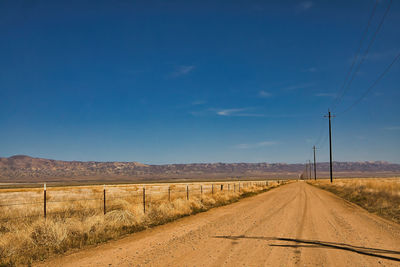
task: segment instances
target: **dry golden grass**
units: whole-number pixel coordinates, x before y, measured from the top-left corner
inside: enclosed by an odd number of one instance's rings
[[[400,223],[400,178],[351,178],[347,179],[335,179],[332,184],[327,180],[319,180],[315,182],[308,182],[310,183],[324,189],[334,193],[339,196],[360,206],[371,212],[398,223]]]
[[[133,185],[106,186],[107,213],[103,215],[103,186],[62,187],[58,188],[47,188],[47,219],[43,219],[43,190],[39,189],[8,190],[0,190],[0,266],[10,266],[22,264],[29,264],[35,261],[44,259],[53,254],[62,253],[73,248],[79,248],[113,239],[157,225],[163,224],[181,217],[207,210],[214,207],[228,204],[236,201],[240,198],[268,190],[278,185],[279,183],[270,181],[267,187],[264,182],[254,183],[249,182],[241,183],[241,191],[238,193],[238,183],[230,183],[228,192],[228,183],[224,183],[224,190],[220,190],[220,184],[214,186],[214,193],[212,193],[212,183],[189,184],[189,200],[187,200],[186,184],[156,184],[146,187],[146,214],[143,209],[143,186]],[[168,187],[171,187],[171,201],[168,200]],[[19,203],[36,203],[34,204],[10,205]],[[201,185],[204,191],[201,195]]]

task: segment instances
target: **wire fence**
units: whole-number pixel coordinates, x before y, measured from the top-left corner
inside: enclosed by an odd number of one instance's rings
[[[18,220],[30,220],[39,218],[58,217],[67,218],[87,214],[106,214],[112,210],[119,209],[122,204],[134,205],[138,205],[142,207],[144,214],[151,205],[156,205],[163,201],[167,201],[171,202],[177,199],[189,200],[194,198],[201,199],[207,195],[212,195],[220,193],[241,193],[245,188],[254,187],[267,187],[273,183],[283,183],[279,180],[269,180],[267,181],[242,181],[211,183],[173,184],[145,185],[112,185],[94,186],[81,188],[77,187],[60,188],[60,187],[48,188],[45,183],[43,189],[36,189],[31,191],[11,192],[0,192],[0,222],[8,222]]]

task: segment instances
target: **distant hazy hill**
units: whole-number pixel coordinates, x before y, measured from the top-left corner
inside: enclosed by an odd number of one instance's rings
[[[235,177],[264,177],[268,178],[277,177],[287,178],[292,177],[298,177],[305,169],[305,164],[267,163],[212,163],[188,164],[147,165],[136,162],[95,162],[65,161],[37,158],[21,155],[6,158],[0,158],[0,182],[30,182],[53,181],[101,181],[105,180],[112,181],[145,180],[170,179],[176,178],[179,179],[188,178],[201,179]],[[378,162],[334,162],[334,171],[336,176],[392,176],[400,174],[400,164],[377,161]],[[327,176],[329,169],[329,163],[319,163],[317,170],[319,176]]]

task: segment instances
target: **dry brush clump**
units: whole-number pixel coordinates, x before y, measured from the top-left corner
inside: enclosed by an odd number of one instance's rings
[[[176,194],[172,196],[170,202],[164,188],[153,189],[146,197],[146,213],[143,209],[142,196],[139,190],[131,190],[126,194],[127,190],[115,187],[107,201],[107,214],[103,214],[102,201],[93,201],[94,195],[98,196],[103,190],[89,188],[77,193],[68,188],[61,190],[50,196],[49,215],[46,220],[40,216],[23,218],[20,213],[24,215],[38,213],[37,207],[21,209],[16,209],[12,215],[16,219],[0,221],[0,266],[12,266],[22,264],[30,264],[35,261],[42,260],[54,254],[59,254],[74,248],[80,248],[118,238],[124,235],[143,230],[150,227],[166,223],[181,217],[205,211],[211,208],[232,203],[243,197],[266,191],[279,185],[275,182],[270,182],[268,186],[262,185],[251,185],[241,188],[241,192],[227,191],[216,190],[212,193],[209,188],[205,188],[205,192],[201,195],[199,190],[192,190],[188,201],[185,194],[180,194],[182,190],[175,187]],[[80,193],[86,193],[88,201],[76,201]],[[4,218],[4,214],[0,214],[0,219]]]
[[[332,184],[326,180],[322,180],[310,183],[324,189],[334,193],[339,196],[360,206],[371,212],[386,218],[395,222],[400,223],[400,178],[370,178],[358,179],[350,178],[348,179],[336,179]]]

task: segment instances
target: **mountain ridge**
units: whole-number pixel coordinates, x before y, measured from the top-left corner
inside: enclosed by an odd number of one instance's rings
[[[252,163],[203,163],[171,164],[157,165],[145,164],[138,162],[109,162],[87,161],[68,161],[40,158],[36,158],[25,155],[17,155],[9,157],[0,157],[0,182],[7,182],[12,181],[21,182],[44,181],[64,181],[69,180],[73,181],[88,180],[119,180],[123,181],[132,180],[151,180],[175,178],[189,178],[242,177],[272,177],[295,178],[299,177],[305,170],[305,164],[296,163],[292,164],[286,163],[270,163],[266,162]],[[334,162],[333,167],[336,175],[343,176],[372,176],[376,175],[385,176],[395,176],[400,174],[400,164],[392,163],[384,161],[366,161],[364,162]],[[320,161],[317,165],[318,176],[327,176],[329,169],[329,163]]]

